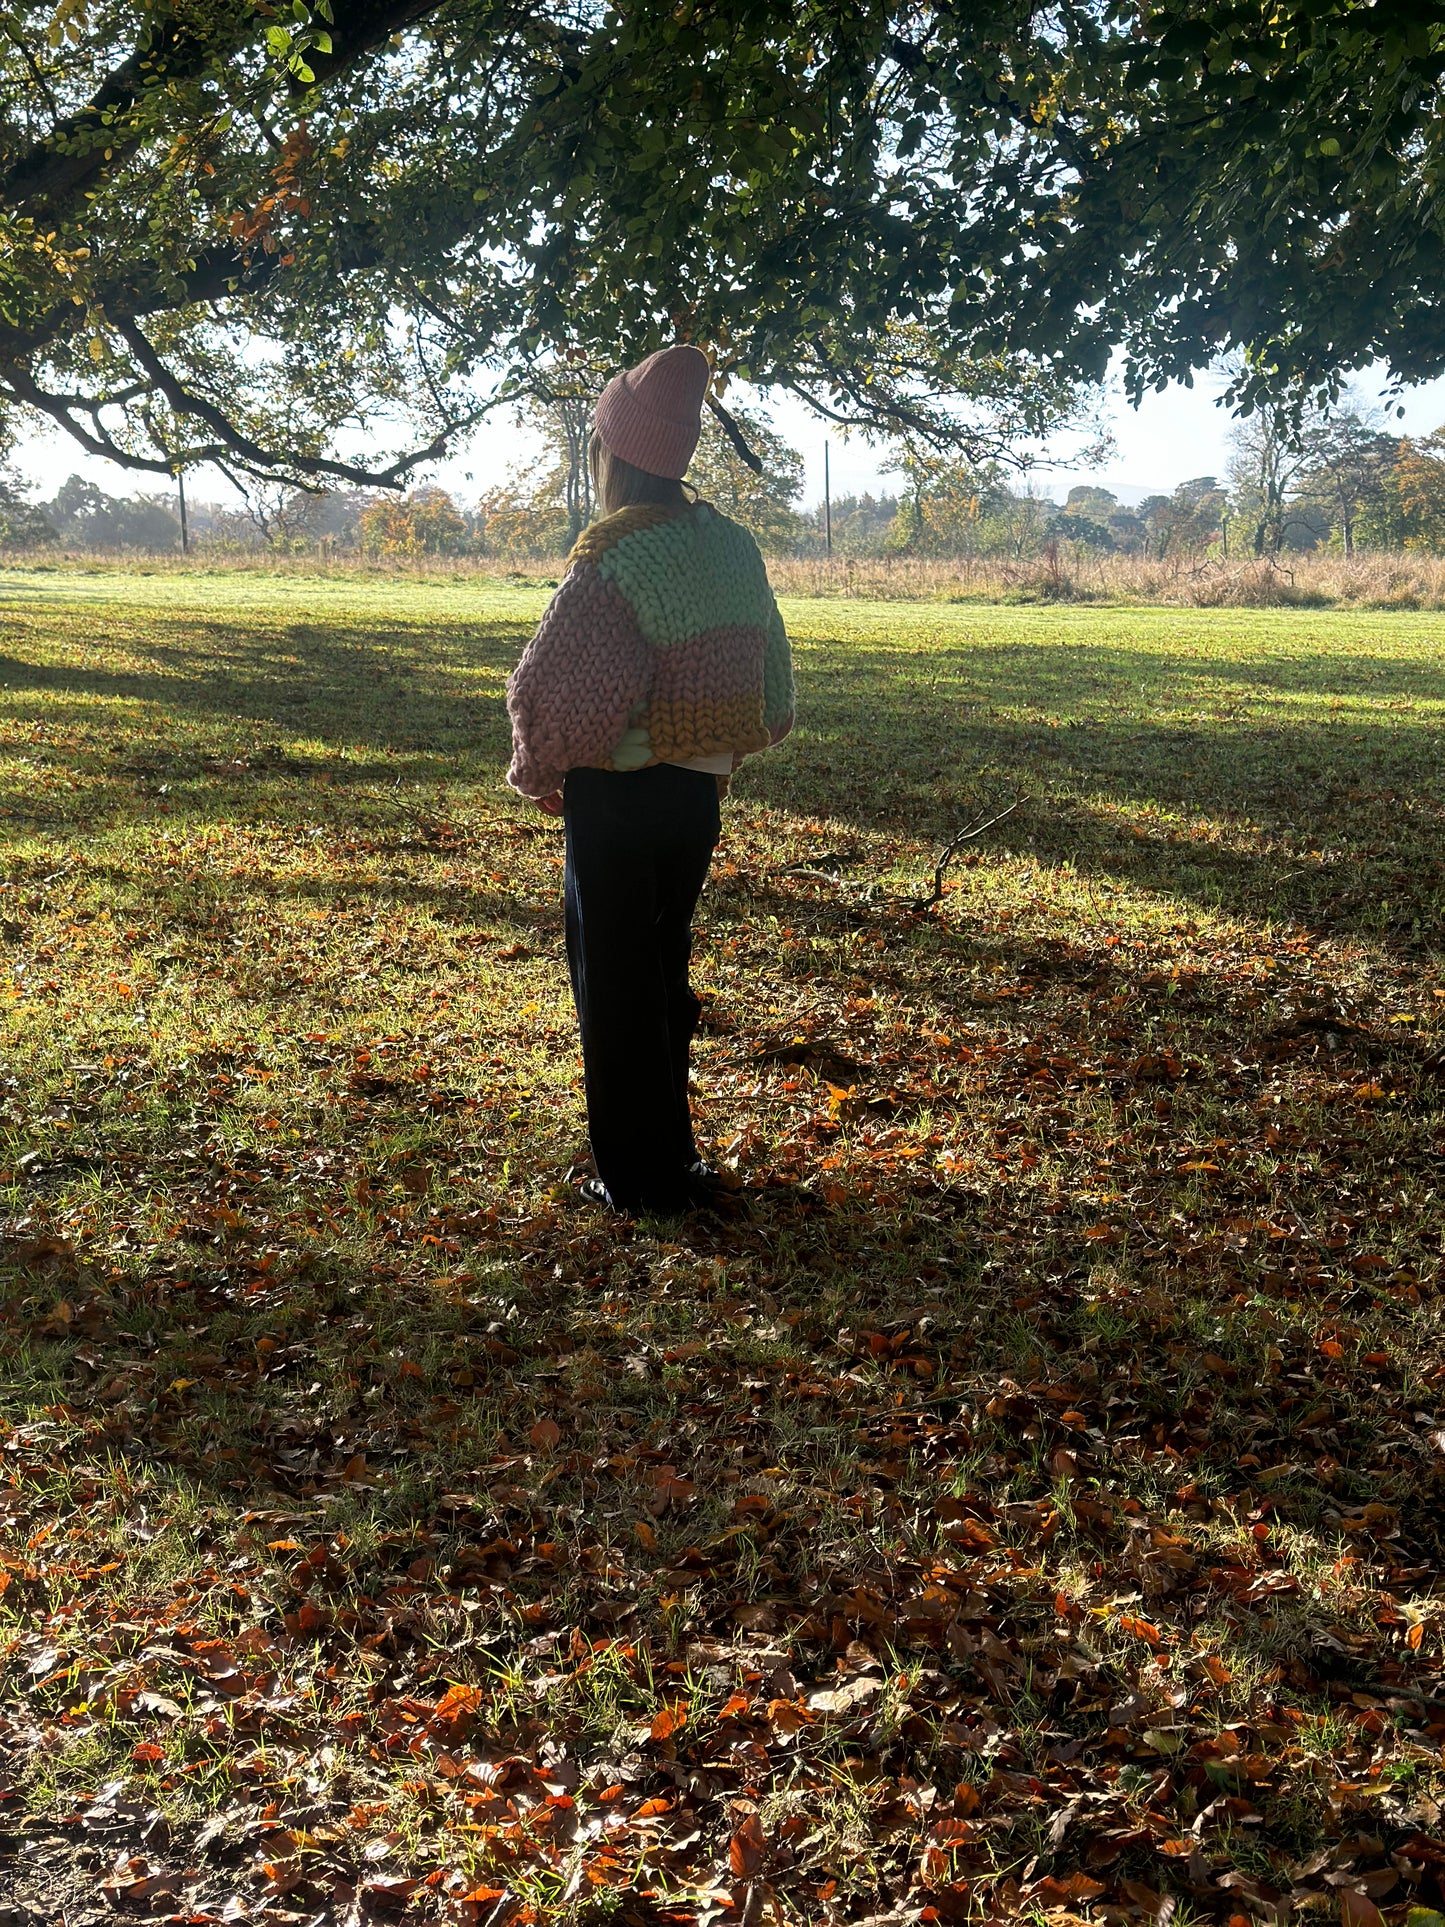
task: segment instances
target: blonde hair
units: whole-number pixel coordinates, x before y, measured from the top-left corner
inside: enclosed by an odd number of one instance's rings
[[[589,439],[588,458],[594,496],[604,514],[611,514],[625,507],[646,504],[682,508],[693,497],[680,480],[656,475],[627,462],[613,452],[594,429]]]

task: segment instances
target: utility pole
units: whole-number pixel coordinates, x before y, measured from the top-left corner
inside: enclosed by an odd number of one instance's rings
[[[183,554],[188,553],[189,544],[187,510],[183,469],[178,466],[176,470],[178,497],[181,544]]]
[[[832,551],[830,472],[830,442],[825,438],[824,455],[824,472],[825,543],[827,556],[831,557]]]

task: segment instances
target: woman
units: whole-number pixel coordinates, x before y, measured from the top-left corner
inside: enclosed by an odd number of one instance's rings
[[[596,1173],[583,1195],[626,1213],[674,1213],[708,1201],[717,1177],[697,1156],[687,1096],[689,1048],[701,1009],[688,984],[692,916],[719,833],[720,790],[745,756],[782,740],[793,724],[793,685],[787,638],[752,536],[687,490],[682,481],[698,441],[711,367],[701,350],[681,344],[661,351],[609,382],[596,407],[589,456],[601,517],[576,543],[564,578],[507,687],[515,745],[508,782],[566,823],[566,948],[582,1040],[589,1132]]]

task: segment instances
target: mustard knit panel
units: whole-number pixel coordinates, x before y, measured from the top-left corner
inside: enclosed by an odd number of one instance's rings
[[[739,698],[702,705],[692,705],[681,702],[654,704],[649,714],[648,731],[652,753],[660,760],[681,761],[727,751],[746,755],[769,747],[769,732],[760,724],[757,701]]]
[[[675,517],[676,511],[665,506],[650,504],[639,504],[625,508],[603,518],[583,531],[566,560],[568,568],[579,562],[598,562],[618,542],[631,533],[652,528]]]

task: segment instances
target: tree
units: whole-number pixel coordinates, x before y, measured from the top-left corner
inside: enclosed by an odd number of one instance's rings
[[[1057,506],[1050,500],[1029,490],[1018,491],[1000,487],[981,500],[976,552],[983,555],[1003,555],[1017,561],[1039,554],[1046,545],[1049,528],[1057,513]]]
[[[1083,549],[1097,553],[1111,553],[1118,547],[1108,525],[1080,512],[1070,512],[1066,509],[1050,519],[1045,530],[1046,537],[1052,540],[1063,539]]]
[[[388,558],[414,557],[426,554],[458,554],[470,544],[470,529],[449,494],[437,487],[423,487],[411,492],[402,503],[383,498],[363,508],[359,518],[360,546],[369,553]]]
[[[1130,555],[1139,554],[1147,548],[1148,536],[1145,525],[1136,512],[1121,507],[1110,515],[1106,525],[1118,551]]]
[[[903,491],[895,521],[889,531],[887,546],[901,555],[952,556],[977,552],[977,531],[986,492],[996,479],[992,474],[981,474],[973,465],[908,443],[887,465],[903,480]]]
[[[1055,534],[1098,550],[1135,554],[1147,546],[1148,532],[1139,517],[1122,507],[1111,491],[1094,485],[1078,485],[1070,489]]]
[[[568,554],[572,542],[570,518],[556,488],[556,470],[545,470],[538,464],[511,476],[508,481],[479,500],[473,517],[481,554],[520,560],[556,559]]]
[[[1302,438],[1307,464],[1297,486],[1297,506],[1307,514],[1312,510],[1322,518],[1327,532],[1336,532],[1346,555],[1353,552],[1361,519],[1372,514],[1377,526],[1401,444],[1382,430],[1378,420],[1355,408],[1345,408],[1314,423]]]
[[[1179,485],[1169,496],[1158,494],[1143,498],[1135,513],[1143,535],[1142,545],[1154,560],[1162,560],[1171,554],[1198,554],[1208,549],[1221,533],[1223,515],[1229,498],[1213,476],[1192,479]]]
[[[1089,518],[1100,526],[1106,526],[1119,507],[1117,497],[1110,491],[1101,487],[1088,485],[1076,485],[1070,489],[1062,511],[1063,516]]]
[[[998,462],[978,466],[906,447],[888,465],[903,477],[905,488],[885,545],[893,553],[931,557],[1006,556],[1016,561],[1039,552],[1061,519],[1058,505],[1026,488],[1021,491],[1010,485],[1013,479]]]
[[[1393,479],[1403,525],[1404,547],[1445,552],[1445,426],[1433,434],[1416,441],[1409,438],[1402,439]]]
[[[23,487],[18,477],[6,467],[0,465],[0,548],[12,549],[37,547],[57,540],[57,533],[44,511],[26,499]]]
[[[985,458],[1001,449],[990,403],[1011,396],[1034,432],[1122,343],[1134,392],[1239,346],[1245,401],[1381,356],[1410,378],[1445,367],[1445,204],[1436,187],[1444,46],[1440,0],[1230,0],[1058,0],[1056,5],[742,0],[726,8],[640,3],[609,11],[552,0],[299,0],[288,10],[222,0],[84,7],[12,0],[0,49],[0,398],[44,412],[92,449],[159,476],[212,459],[236,474],[396,486],[563,349],[620,361],[683,335],[715,350],[721,373],[785,385],[837,418]],[[364,462],[341,452],[362,438],[379,452]]]
[[[994,294],[1012,344],[1047,348],[1064,330],[1128,348],[1127,384],[1135,394],[1196,369],[1229,349],[1243,350],[1232,389],[1245,406],[1321,388],[1333,399],[1345,371],[1384,359],[1401,380],[1419,380],[1445,367],[1445,315],[1437,295],[1445,274],[1445,209],[1438,188],[1445,20],[1440,0],[1229,0],[1223,7],[1198,0],[1123,1],[1065,59],[1071,78],[1049,120],[1060,162],[1044,204],[1027,220],[1033,257]]]
[[[596,387],[579,387],[560,404],[551,378],[546,388],[531,399],[522,413],[523,422],[542,438],[542,453],[478,503],[477,519],[484,552],[530,558],[554,557],[567,553],[581,531],[579,513],[594,514],[586,452]],[[731,439],[716,419],[706,414],[687,480],[702,497],[749,529],[765,549],[776,552],[795,549],[803,526],[793,504],[802,487],[803,459],[772,427],[760,409],[735,404],[728,412],[762,467],[757,473],[740,458]]]
[[[94,484],[75,474],[62,484],[52,502],[46,505],[45,514],[62,541],[87,549],[127,548],[165,551],[180,547],[180,531],[177,517],[161,502],[139,496],[127,499],[111,497]]]
[[[1291,526],[1291,502],[1310,465],[1309,453],[1299,433],[1293,409],[1277,399],[1267,399],[1235,426],[1231,436],[1232,457],[1229,470],[1232,512],[1245,527],[1252,552],[1257,558],[1274,557],[1285,544]]]
[[[359,546],[361,518],[372,498],[365,492],[358,490],[326,490],[318,492],[297,492],[300,498],[296,505],[296,517],[306,538],[314,545],[347,549]]]
[[[867,555],[881,553],[885,546],[888,531],[897,518],[900,504],[897,497],[886,493],[877,497],[866,491],[861,495],[849,494],[835,498],[831,504],[831,527],[834,550],[846,554]],[[814,547],[823,538],[825,531],[824,505],[820,504],[806,518],[812,533]]]
[[[211,459],[231,473],[294,481],[379,481],[393,487],[564,351],[621,361],[683,335],[711,346],[722,373],[784,383],[839,418],[984,450],[998,434],[988,410],[1007,393],[1035,432],[1047,427],[1078,371],[977,340],[973,283],[1017,252],[1018,143],[1046,147],[1037,117],[1080,35],[1039,33],[1017,0],[973,20],[940,7],[906,21],[889,5],[846,10],[754,0],[726,9],[640,5],[623,13],[573,7],[569,0],[300,0],[288,11],[202,0],[175,11],[122,0],[102,13],[14,0],[0,59],[0,395],[48,414],[94,451],[161,475]],[[417,442],[362,463],[337,450],[399,418],[416,424]]]
[[[1207,549],[1221,533],[1223,515],[1228,502],[1227,492],[1213,475],[1189,479],[1178,485],[1171,496],[1173,546],[1195,555]]]
[[[349,499],[354,504],[349,518],[354,540],[357,534],[361,511],[369,498],[358,491],[332,492],[295,488],[285,483],[248,477],[232,478],[238,483],[239,507],[213,513],[216,532],[232,542],[238,538],[248,546],[258,543],[283,553],[305,552],[316,545],[326,513],[324,503]]]
[[[763,466],[758,473],[742,460],[729,437],[714,418],[706,416],[688,479],[702,497],[750,530],[765,551],[776,553],[793,552],[804,528],[795,505],[803,486],[804,465],[802,455],[774,430],[761,410],[733,404],[729,410],[743,437]]]
[[[535,498],[547,498],[549,516],[559,505],[566,522],[565,534],[554,546],[567,553],[591,520],[595,508],[589,453],[591,423],[595,403],[612,371],[597,357],[573,353],[534,373],[529,397],[520,412],[521,422],[541,437],[544,451],[530,494]]]

